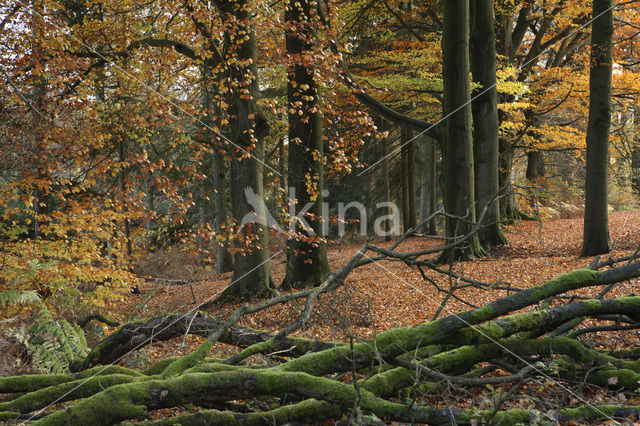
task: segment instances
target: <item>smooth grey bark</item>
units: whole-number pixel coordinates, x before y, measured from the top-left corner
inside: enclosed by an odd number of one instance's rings
[[[278,167],[280,175],[279,178],[279,184],[281,195],[282,206],[287,205],[287,197],[288,195],[286,177],[287,172],[286,167],[286,162],[287,158],[285,154],[285,142],[283,137],[279,142],[278,147],[279,158],[278,161]]]
[[[406,163],[408,186],[407,185],[408,197],[408,224],[409,228],[415,228],[417,224],[417,200],[416,177],[416,157],[415,153],[416,149],[414,140],[407,144],[407,165]],[[411,129],[407,129],[407,135],[410,141],[413,137]]]
[[[501,190],[500,199],[500,217],[502,222],[512,223],[520,218],[519,210],[515,198],[512,179],[514,152],[514,147],[512,143],[504,137],[500,137],[499,143],[500,147],[499,166],[499,186]]]
[[[389,175],[389,164],[388,139],[383,140],[382,159],[382,165],[381,170],[382,174],[383,196],[383,202],[390,203],[391,201]],[[385,237],[385,241],[391,241],[391,236],[390,234],[391,224],[389,220],[384,220],[383,229],[387,235]],[[386,207],[385,216],[389,216],[393,213],[391,207]],[[384,122],[381,118],[379,127],[381,131],[384,131]]]
[[[401,188],[402,204],[402,216],[403,232],[409,231],[410,227],[409,225],[410,221],[409,217],[410,213],[409,208],[409,185],[408,183],[409,179],[406,165],[408,156],[407,150],[407,146],[403,146],[406,141],[406,128],[402,126],[400,130],[401,136],[400,142],[401,144],[400,154],[401,154],[399,167],[400,167]]]
[[[147,183],[147,191],[145,197],[145,207],[147,211],[148,211],[150,215],[154,213],[155,207],[155,186],[152,180],[152,176],[149,176],[149,179]],[[153,229],[154,223],[150,216],[145,225],[145,229],[150,233]]]
[[[439,261],[446,262],[458,259],[472,259],[484,254],[476,233],[461,244],[454,245],[456,240],[472,232],[475,225],[474,164],[472,141],[472,118],[470,90],[469,37],[469,0],[449,0],[443,3],[444,21],[442,49],[443,55],[443,68],[444,108],[445,124],[443,150],[443,175],[444,183],[443,197],[445,210],[447,214],[445,227],[447,242],[455,246],[442,253]]]
[[[289,143],[288,176],[289,186],[295,188],[295,199],[288,201],[294,205],[296,214],[305,208],[308,203],[312,203],[304,218],[313,231],[306,230],[298,221],[295,225],[295,231],[297,235],[287,240],[287,261],[286,274],[281,287],[285,289],[296,288],[305,288],[319,285],[330,270],[327,255],[326,243],[322,239],[322,210],[324,182],[323,123],[321,92],[318,83],[314,78],[314,72],[305,61],[305,57],[311,54],[315,43],[315,36],[312,26],[311,18],[314,4],[306,0],[285,5],[286,46],[293,63],[288,70],[288,85],[287,89],[289,108],[295,110],[297,114],[289,114]]]
[[[416,203],[417,191],[416,187],[415,154],[415,146],[414,141],[409,142],[413,137],[411,128],[405,125],[401,127],[401,161],[400,165],[402,182],[401,183],[402,200],[403,228],[405,232],[417,225],[417,207]]]
[[[612,75],[612,40],[614,27],[613,20],[613,0],[593,0],[593,17],[597,17],[592,24],[591,50],[589,115],[586,140],[587,150],[586,180],[585,187],[585,211],[582,255],[587,256],[608,253],[610,249],[610,242],[608,224],[607,197],[608,193],[607,185],[609,158],[609,138],[611,123],[611,115],[612,103],[611,97]]]
[[[436,198],[436,143],[428,138],[423,136],[420,145],[419,161],[420,167],[420,198],[419,221],[421,224],[424,220],[435,212]],[[436,228],[435,219],[431,219],[428,223],[425,223],[420,231],[425,234],[432,235],[436,235]]]
[[[437,192],[438,186],[437,182],[438,170],[438,145],[436,140],[432,140],[430,146],[430,187],[429,214],[431,215],[436,212],[438,203]],[[429,228],[428,233],[431,235],[437,235],[436,218],[433,218],[429,223]]]
[[[631,184],[632,188],[637,196],[640,196],[640,146],[636,145],[632,150],[631,155]]]
[[[122,166],[126,159],[126,150],[124,141],[120,141],[118,145],[118,159],[122,168],[119,173],[118,178],[118,183],[120,195],[123,199],[126,197],[126,167]],[[125,218],[123,221],[123,232],[125,239],[126,249],[127,263],[131,263],[132,249],[131,232],[129,219]],[[126,204],[124,204],[123,210],[126,211]]]
[[[499,187],[501,191],[499,203],[501,221],[511,223],[520,218],[520,213],[516,202],[512,179],[513,170],[514,146],[506,136],[501,136],[499,140],[499,158],[498,175]],[[509,64],[514,64],[519,50],[526,34],[530,27],[531,17],[531,7],[523,5],[519,11],[516,19],[510,12],[500,18],[499,33],[496,40],[498,53],[507,58]],[[502,103],[514,101],[512,95],[499,95]]]
[[[237,65],[230,68],[230,76],[234,85],[229,97],[229,121],[232,139],[236,145],[242,148],[245,152],[233,152],[231,166],[231,200],[233,216],[239,225],[246,215],[257,214],[258,217],[265,217],[265,213],[259,204],[263,203],[264,185],[263,180],[264,138],[269,132],[269,125],[257,106],[257,100],[259,95],[256,39],[246,1],[220,2],[220,9],[236,22],[235,40],[231,41],[228,33],[225,37],[229,48],[228,55],[237,58]],[[249,242],[248,247],[241,246],[234,259],[234,272],[232,282],[217,300],[222,301],[235,301],[266,297],[275,292],[273,285],[269,260],[268,236],[266,227],[258,223],[248,223],[239,232],[240,244]],[[246,152],[250,152],[252,156],[247,156]]]
[[[215,191],[214,197],[215,209],[215,228],[216,234],[221,235],[224,233],[223,224],[228,223],[227,192],[225,174],[223,166],[223,159],[218,151],[214,150],[211,157],[213,177],[213,183]],[[222,245],[217,244],[217,254],[216,259],[217,273],[222,274],[233,270],[233,260],[230,251]]]
[[[473,125],[474,176],[476,204],[476,215],[479,219],[484,211],[484,219],[478,224],[483,227],[478,234],[480,244],[487,249],[507,242],[500,225],[500,208],[497,196],[499,189],[498,169],[499,147],[499,124],[497,104],[495,21],[492,0],[471,0],[471,24],[470,35],[471,69],[474,82],[481,86],[473,93],[474,99],[472,103]]]

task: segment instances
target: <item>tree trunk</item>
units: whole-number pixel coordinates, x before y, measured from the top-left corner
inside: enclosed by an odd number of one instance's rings
[[[392,202],[391,201],[389,175],[389,152],[388,148],[389,138],[383,140],[382,159],[382,168],[381,166],[382,174],[383,196],[383,202],[388,203]],[[391,238],[390,231],[392,226],[389,220],[385,220],[382,228],[385,233],[385,240],[390,242]],[[392,213],[391,207],[386,207],[384,213],[385,216],[389,217]],[[385,122],[381,117],[379,127],[381,131],[384,131]]]
[[[127,209],[125,200],[126,196],[126,184],[125,180],[126,176],[126,170],[124,163],[126,159],[125,154],[125,148],[124,141],[120,141],[118,145],[118,158],[121,169],[118,176],[119,191],[123,201],[123,214]],[[132,247],[130,225],[129,219],[125,218],[123,220],[123,232],[125,239],[127,262],[130,265],[132,253]]]
[[[484,211],[484,216],[479,225],[483,227],[478,234],[481,245],[487,249],[507,242],[500,225],[500,207],[497,198],[499,190],[498,167],[499,147],[496,70],[496,57],[493,3],[489,0],[471,0],[471,69],[474,81],[482,86],[474,92],[474,99],[472,104],[473,124],[474,173],[476,205],[476,215],[479,219]]]
[[[417,206],[416,175],[415,168],[416,170],[415,140],[407,144],[407,161],[406,168],[407,172],[408,210],[408,228],[415,228],[417,224]],[[412,132],[410,128],[407,128],[407,136],[409,140],[413,138]]]
[[[515,200],[515,194],[513,189],[512,176],[514,149],[513,145],[506,138],[501,137],[499,141],[500,148],[499,165],[500,208],[500,217],[502,222],[511,223],[519,219],[519,212],[517,204]]]
[[[527,152],[527,161],[526,178],[530,181],[534,181],[538,179],[544,175],[545,171],[544,163],[544,159],[541,151],[536,150]]]
[[[400,154],[401,152],[400,164],[400,168],[402,203],[402,214],[403,232],[410,230],[409,221],[410,210],[409,207],[409,183],[407,167],[408,147],[404,145],[406,141],[406,136],[405,127],[401,127],[400,132],[401,136],[400,141],[401,145]]]
[[[288,177],[289,185],[295,189],[295,198],[289,201],[295,215],[304,210],[309,203],[308,215],[302,215],[301,219],[312,228],[307,230],[297,219],[293,230],[296,235],[287,240],[287,263],[286,274],[282,284],[283,289],[312,287],[320,284],[325,276],[330,273],[325,242],[322,239],[322,214],[324,171],[324,159],[322,130],[323,122],[320,87],[314,77],[314,72],[305,61],[307,56],[312,55],[312,50],[315,43],[315,34],[312,27],[313,4],[307,0],[287,4],[285,9],[286,43],[287,50],[293,62],[288,71],[288,108],[296,113],[289,113],[289,148]]]
[[[226,198],[227,190],[225,183],[225,176],[223,164],[223,160],[219,152],[221,148],[216,136],[205,129],[206,134],[211,134],[210,140],[213,145],[213,151],[211,155],[211,172],[213,176],[214,222],[215,235],[224,235],[225,232],[223,226],[228,225],[228,215]],[[205,111],[205,124],[211,127],[213,124],[212,116],[214,109],[211,92],[212,88],[212,73],[209,64],[205,63],[203,66],[203,79],[204,91],[203,108]],[[216,247],[216,268],[218,274],[229,272],[233,270],[233,262],[231,254],[225,246],[215,241]]]
[[[437,209],[437,166],[438,162],[437,157],[437,141],[432,140],[430,144],[430,187],[429,214],[431,215],[435,213]],[[436,218],[434,218],[429,222],[428,235],[437,235],[436,222]]]
[[[283,137],[279,142],[278,149],[279,154],[278,165],[278,170],[280,174],[279,179],[279,185],[281,193],[281,198],[282,206],[287,206],[288,202],[287,198],[288,194],[286,178],[287,171],[286,168],[286,161],[287,159],[285,155],[285,141]]]
[[[640,141],[635,141],[635,145],[631,152],[631,184],[632,188],[637,196],[640,196],[640,146],[638,146]]]
[[[613,22],[613,5],[612,0],[593,0],[593,17],[598,17],[593,21],[591,45],[590,90],[589,117],[586,138],[587,156],[585,192],[585,206],[584,233],[582,255],[588,256],[606,253],[610,252],[610,244],[608,222],[607,197],[608,193],[607,186],[609,158],[609,138],[611,122],[612,48]]]
[[[420,166],[420,202],[419,219],[420,223],[424,222],[427,218],[435,212],[435,179],[435,169],[436,165],[435,158],[435,142],[423,136],[420,146],[419,162]],[[424,224],[420,232],[429,235],[436,235],[435,223],[435,219],[431,219],[429,222]]]
[[[453,248],[447,249],[438,260],[442,262],[460,259],[471,259],[484,255],[476,233],[461,242],[456,241],[472,232],[476,220],[475,211],[474,182],[474,164],[472,142],[472,118],[470,93],[469,36],[469,0],[451,0],[444,3],[443,58],[443,76],[444,98],[445,134],[443,148],[443,169],[444,187],[443,196],[446,216],[446,235],[448,244],[453,244]]]
[[[223,4],[223,10],[236,21],[235,41],[231,41],[229,33],[226,36],[230,54],[236,58],[239,65],[231,68],[231,79],[234,87],[229,98],[230,128],[233,142],[245,151],[240,153],[233,147],[231,169],[231,201],[234,218],[239,225],[247,215],[256,215],[264,218],[266,213],[263,208],[263,177],[264,145],[263,138],[269,133],[269,125],[256,105],[259,94],[256,40],[246,0]],[[234,301],[265,297],[275,292],[271,278],[267,229],[260,223],[248,223],[239,232],[238,238],[241,244],[250,242],[249,247],[241,246],[234,259],[234,273],[232,282],[217,300],[222,301]]]
[[[213,183],[215,192],[214,196],[215,210],[215,230],[217,235],[224,235],[223,225],[228,224],[228,211],[227,209],[225,175],[223,165],[223,160],[216,148],[212,154]],[[223,245],[217,243],[217,252],[216,261],[218,274],[229,272],[233,270],[233,261],[230,251]]]
[[[514,145],[505,137],[499,137],[499,168],[500,208],[500,218],[502,222],[512,223],[520,218],[520,213],[516,202],[512,179],[512,172],[514,152]],[[503,16],[499,27],[500,33],[497,41],[498,53],[507,58],[508,64],[513,65],[526,34],[529,31],[531,6],[522,5],[515,20],[512,13],[510,12]],[[501,103],[513,102],[515,98],[511,95],[499,95]]]
[[[147,182],[147,191],[145,199],[145,207],[148,213],[149,217],[145,224],[145,228],[147,232],[152,232],[154,225],[152,218],[154,214],[155,208],[155,186],[153,182],[153,177],[154,176],[150,175]]]

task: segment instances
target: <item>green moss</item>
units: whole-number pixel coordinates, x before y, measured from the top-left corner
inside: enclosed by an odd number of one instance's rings
[[[586,380],[590,383],[596,384],[602,386],[608,386],[615,389],[623,388],[626,390],[634,391],[640,388],[640,374],[628,369],[603,369],[601,370],[593,371],[588,373]]]
[[[282,371],[289,372],[303,372],[311,374],[321,374],[332,371],[339,365],[349,359],[352,355],[350,348],[343,346],[325,350],[320,352],[310,353],[299,358],[287,362],[275,368]],[[356,353],[365,352],[372,355],[373,351],[368,347],[362,344],[354,345],[357,349]]]
[[[19,417],[19,413],[9,412],[0,412],[0,422],[1,422],[18,419]]]
[[[105,376],[115,374],[119,374],[133,376],[141,376],[142,374],[133,370],[123,367],[115,365],[109,366],[97,366],[79,373],[65,374],[60,374],[24,375],[8,377],[0,377],[0,393],[13,393],[28,392],[73,381],[96,376]]]
[[[163,377],[170,377],[175,376],[194,366],[198,363],[204,360],[211,351],[213,344],[210,340],[204,340],[197,349],[185,356],[181,357],[170,363],[162,373]]]
[[[512,409],[497,413],[495,417],[491,420],[492,424],[498,424],[507,426],[510,425],[517,425],[521,424],[524,425],[533,423],[532,414],[531,410],[519,409]]]
[[[90,377],[55,385],[27,393],[13,400],[0,403],[0,411],[11,411],[23,413],[31,412],[43,408],[56,401],[67,401],[85,397],[96,394],[108,387],[137,380],[137,378],[130,375],[115,374],[111,375]]]
[[[65,410],[57,411],[35,422],[34,425],[52,426],[74,424],[99,425],[110,425],[124,419],[138,418],[145,414],[147,408],[143,405],[136,405],[136,401],[148,400],[149,394],[149,386],[153,382],[149,380],[135,383],[129,383],[112,386],[88,398],[84,399],[75,405]]]
[[[263,353],[268,351],[275,346],[276,342],[275,338],[272,338],[266,341],[257,343],[246,348],[237,355],[241,360],[245,359],[254,354]]]
[[[531,294],[532,299],[532,303],[536,303],[549,297],[575,288],[597,283],[602,279],[602,272],[589,269],[580,269],[559,276],[544,284],[534,287]]]
[[[493,312],[493,308],[490,306],[483,306],[483,307],[475,309],[469,312],[469,314],[464,317],[466,321],[470,324],[477,324],[481,322],[486,321],[492,318]]]
[[[623,306],[630,308],[636,308],[640,307],[640,296],[625,296],[627,297],[622,297],[614,299],[615,300]]]
[[[413,372],[403,368],[394,368],[383,373],[378,374],[360,383],[363,388],[381,397],[386,397],[394,395],[397,391],[399,389],[412,385],[415,381],[415,376]]]
[[[162,373],[171,363],[183,357],[177,356],[168,357],[161,360],[146,369],[142,371],[142,374],[149,376],[153,376]]]
[[[560,421],[565,421],[571,419],[592,420],[596,420],[608,417],[608,418],[625,417],[632,413],[640,411],[640,406],[630,406],[624,407],[613,405],[588,405],[578,407],[562,409],[558,411],[558,416]]]
[[[590,310],[596,310],[600,308],[602,304],[600,300],[594,299],[588,299],[590,300],[585,300],[580,303],[582,303]]]

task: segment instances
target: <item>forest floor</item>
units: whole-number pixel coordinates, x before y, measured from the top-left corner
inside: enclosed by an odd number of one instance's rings
[[[414,325],[432,320],[444,299],[450,283],[448,278],[427,269],[424,274],[434,282],[424,281],[419,272],[399,262],[377,262],[352,271],[339,291],[319,297],[309,329],[297,334],[310,338],[332,341],[346,341],[350,338],[369,339],[379,332],[390,328]],[[560,274],[588,266],[594,258],[579,258],[583,231],[582,218],[549,220],[544,222],[524,221],[504,228],[509,244],[495,249],[485,258],[477,261],[456,263],[453,267],[454,272],[490,285],[511,286],[515,289],[524,289],[544,282]],[[155,278],[136,295],[132,295],[116,309],[127,316],[139,318],[168,313],[185,313],[200,303],[215,299],[230,282],[231,274],[216,275],[208,268],[198,266],[196,259],[189,259],[177,252],[169,253],[163,252],[151,258],[140,270]],[[640,210],[612,212],[609,218],[613,258],[628,255],[640,246]],[[185,339],[156,343],[120,361],[124,365],[142,367],[162,357],[189,352],[202,339],[190,336]],[[242,318],[241,324],[254,328],[276,331],[296,319],[303,306],[299,300]],[[440,317],[487,303],[507,294],[505,290],[469,287],[456,293],[441,310]],[[333,270],[345,265],[361,245],[340,243],[329,247],[328,256]],[[420,237],[406,239],[396,251],[411,252],[441,245],[443,241]],[[618,332],[612,341],[597,342],[612,349],[638,343],[636,332]],[[276,247],[273,251],[272,274],[276,284],[282,280],[285,270],[285,254]],[[621,284],[610,293],[610,297],[638,293],[639,280]],[[236,348],[218,343],[211,356],[226,357],[236,352]],[[224,317],[238,306],[225,305],[209,310],[210,315]],[[581,296],[596,296],[599,288],[583,289]],[[379,246],[388,247],[391,243],[381,242]],[[106,328],[105,335],[114,329]]]
[[[442,306],[451,282],[449,276],[425,269],[426,280],[416,271],[400,262],[376,262],[352,271],[341,288],[318,297],[309,327],[296,334],[309,338],[340,342],[368,340],[381,331],[432,321],[437,314],[442,317],[485,304],[510,292],[535,286],[564,273],[589,266],[594,257],[581,258],[582,218],[549,220],[544,222],[526,221],[503,227],[510,244],[495,249],[485,258],[471,262],[459,262],[451,267],[453,272],[487,284],[460,290]],[[136,270],[148,278],[138,294],[127,294],[123,303],[109,307],[111,314],[127,321],[171,313],[184,314],[193,313],[196,306],[216,298],[230,282],[231,274],[216,275],[210,266],[199,264],[197,256],[173,249],[152,254]],[[529,408],[543,414],[561,406],[585,404],[640,405],[640,394],[576,383],[568,384],[544,376],[514,385],[475,387],[456,386],[449,383],[439,392],[417,397],[416,402],[442,407],[485,409]],[[190,335],[163,342],[156,341],[116,361],[122,366],[142,369],[165,357],[186,354],[196,348],[203,338]],[[609,220],[613,258],[631,254],[640,247],[640,210],[610,213]],[[277,331],[296,320],[303,307],[303,301],[294,301],[242,318],[240,324],[257,329]],[[587,336],[581,341],[592,347],[610,349],[638,347],[640,334],[634,330]],[[331,244],[328,253],[331,266],[334,271],[346,264],[360,247],[360,242]],[[417,236],[405,240],[395,251],[412,252],[441,246],[443,240]],[[284,276],[286,259],[282,241],[274,240],[272,270],[274,282],[279,283]],[[640,293],[640,279],[619,283],[607,296],[612,297]],[[217,342],[210,356],[225,359],[238,352],[238,348]],[[223,319],[239,305],[222,305],[210,309],[207,313]],[[188,413],[184,407],[156,410],[154,417],[167,417]],[[273,360],[263,355],[256,355],[245,361],[265,365]],[[581,289],[577,297],[596,296],[600,288]],[[97,337],[106,337],[116,327],[103,327]],[[390,242],[373,242],[378,246],[389,247]],[[100,331],[98,323],[92,323],[92,331]],[[580,327],[592,326],[594,322],[586,321]],[[572,421],[568,425],[586,424]],[[400,398],[400,402],[414,402]]]

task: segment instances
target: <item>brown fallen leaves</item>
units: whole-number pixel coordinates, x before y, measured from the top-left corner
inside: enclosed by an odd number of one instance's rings
[[[309,338],[347,342],[349,336],[364,339],[370,338],[376,333],[390,328],[413,325],[429,321],[445,298],[445,292],[437,290],[433,283],[423,280],[418,272],[399,262],[378,262],[356,269],[349,276],[344,286],[332,294],[325,294],[318,299],[311,324],[307,330],[297,333]],[[462,262],[453,266],[452,272],[489,284],[498,284],[503,287],[527,288],[539,284],[568,271],[588,266],[594,258],[581,258],[582,219],[559,219],[541,223],[525,221],[504,228],[509,240],[509,245],[494,249],[489,257],[473,262]],[[229,283],[230,273],[187,285],[151,285],[139,295],[132,295],[128,305],[122,307],[129,312],[139,310],[138,316],[146,317],[167,312],[184,312],[194,307],[194,296],[199,303],[215,298]],[[614,257],[630,254],[640,243],[640,211],[613,212],[610,216],[610,231]],[[294,320],[302,309],[303,302],[295,301],[245,317],[241,323],[250,327],[275,331]],[[457,291],[442,310],[440,316],[455,313],[473,306],[480,306],[507,294],[505,290],[485,289],[469,287]],[[153,345],[145,351],[154,359],[187,351],[199,342],[198,338],[189,338],[184,342],[180,340]],[[358,248],[360,244],[343,244],[329,248],[329,259],[333,269],[345,265]],[[437,246],[442,242],[415,236],[404,242],[397,250],[409,252]],[[426,275],[445,291],[456,281],[433,271],[425,270]],[[284,257],[283,253],[272,262],[273,279],[278,282],[284,277]],[[623,283],[611,292],[611,296],[633,294],[639,283],[635,281]],[[607,347],[623,345],[633,333],[620,333],[615,341],[601,342]],[[228,357],[235,349],[219,343],[215,348],[214,356]],[[209,311],[213,315],[223,317],[238,306],[222,306]],[[583,290],[582,296],[595,296],[598,288]],[[146,301],[144,308],[138,308]]]

